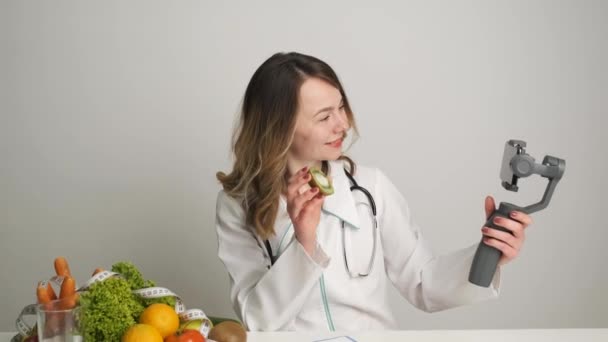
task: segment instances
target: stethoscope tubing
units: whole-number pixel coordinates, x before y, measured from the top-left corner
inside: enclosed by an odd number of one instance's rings
[[[373,197],[368,190],[363,187],[359,186],[353,176],[345,168],[344,171],[352,184],[350,188],[351,192],[360,191],[366,196],[369,202],[373,216],[373,240],[372,257],[365,273],[354,273],[350,271],[346,251],[345,232],[344,221],[342,221],[342,237],[344,258],[347,271],[351,277],[364,277],[369,275],[372,271],[376,253],[377,237],[377,232],[376,231],[378,227],[376,205]],[[271,267],[276,262],[276,258],[273,253],[269,240],[265,240],[264,243],[265,247],[271,262]]]

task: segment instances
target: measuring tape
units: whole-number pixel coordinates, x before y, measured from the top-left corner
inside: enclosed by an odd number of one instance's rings
[[[201,325],[198,330],[206,339],[211,329],[212,323],[202,309],[191,309],[187,310],[181,298],[169,289],[161,287],[150,287],[136,290],[133,293],[143,298],[148,299],[160,298],[170,296],[176,299],[175,307],[174,308],[179,317],[181,322],[187,322],[197,320],[202,320]],[[16,326],[18,334],[11,339],[11,342],[18,342],[24,337],[31,335],[33,328],[25,321],[24,317],[33,315],[36,316],[36,306],[39,304],[30,304],[23,308],[16,321]],[[78,293],[85,291],[94,283],[103,281],[112,277],[121,276],[119,273],[108,271],[103,271],[96,274],[84,283],[83,287],[77,288]],[[38,284],[45,287],[49,283],[54,284],[60,289],[64,279],[64,276],[54,276],[48,280],[42,281]]]

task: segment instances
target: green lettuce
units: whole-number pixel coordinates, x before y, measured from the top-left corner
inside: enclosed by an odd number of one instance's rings
[[[81,322],[83,337],[85,341],[109,341],[107,342],[119,341],[126,330],[136,323],[144,307],[139,299],[132,292],[130,285],[125,279],[118,277],[113,277],[100,282],[97,282],[90,286],[88,290],[82,293],[80,297],[80,304],[82,308]]]
[[[145,280],[139,270],[131,262],[124,262],[119,262],[112,265],[112,271],[121,274],[128,282],[132,290],[138,290],[144,288],[157,286],[153,280]],[[140,297],[141,304],[145,307],[155,303],[164,303],[174,308],[176,301],[175,297],[169,296],[164,297],[147,299]]]

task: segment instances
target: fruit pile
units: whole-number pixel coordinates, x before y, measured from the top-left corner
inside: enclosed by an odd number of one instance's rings
[[[139,317],[139,323],[135,324],[128,328],[121,338],[121,342],[137,342],[141,341],[160,342],[165,341],[174,342],[205,342],[205,338],[198,329],[180,329],[180,322],[179,317],[175,310],[167,304],[160,303],[156,303],[146,307]]]
[[[97,268],[83,287],[77,288],[75,279],[71,275],[67,261],[62,256],[55,260],[56,275],[48,281],[43,281],[38,284],[36,291],[38,305],[53,307],[63,310],[78,309],[77,328],[76,334],[80,335],[84,341],[161,342],[204,342],[208,341],[227,342],[237,342],[246,341],[246,332],[239,323],[232,321],[224,321],[214,326],[201,310],[196,309],[187,311],[178,296],[164,288],[157,287],[153,281],[145,280],[139,270],[130,262],[119,262],[113,265],[110,272]],[[19,316],[17,320],[17,327],[20,333],[12,341],[37,341],[37,327],[29,328]],[[45,334],[53,335],[61,330],[59,326],[66,323],[53,320],[53,316],[47,316],[43,330]],[[52,285],[57,285],[60,289],[58,297]],[[28,308],[35,308],[35,303],[24,309],[22,313],[28,313]]]

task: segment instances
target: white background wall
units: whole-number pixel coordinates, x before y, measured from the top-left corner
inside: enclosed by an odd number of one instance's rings
[[[417,311],[395,293],[394,307],[405,329],[608,327],[608,260],[605,209],[608,167],[605,138],[608,85],[608,1],[413,1],[377,2],[273,1],[235,4],[195,1],[11,1],[0,2],[0,331],[14,330],[14,320],[23,306],[34,301],[35,283],[52,275],[54,256],[66,255],[79,282],[85,281],[93,269],[130,259],[150,278],[182,295],[188,307],[202,307],[208,314],[234,316],[228,298],[228,278],[217,254],[214,226],[215,197],[219,187],[214,172],[230,169],[229,141],[233,122],[248,80],[257,67],[276,51],[297,51],[317,56],[332,65],[341,78],[352,103],[362,136],[350,151],[359,163],[381,167],[410,202],[415,218],[438,253],[466,246],[480,239],[485,194],[524,205],[540,199],[547,181],[537,176],[521,180],[521,193],[511,194],[501,188],[498,173],[505,141],[512,138],[527,140],[529,153],[540,161],[547,153],[567,160],[567,170],[548,209],[537,214],[520,258],[505,267],[500,299],[430,315]]]

